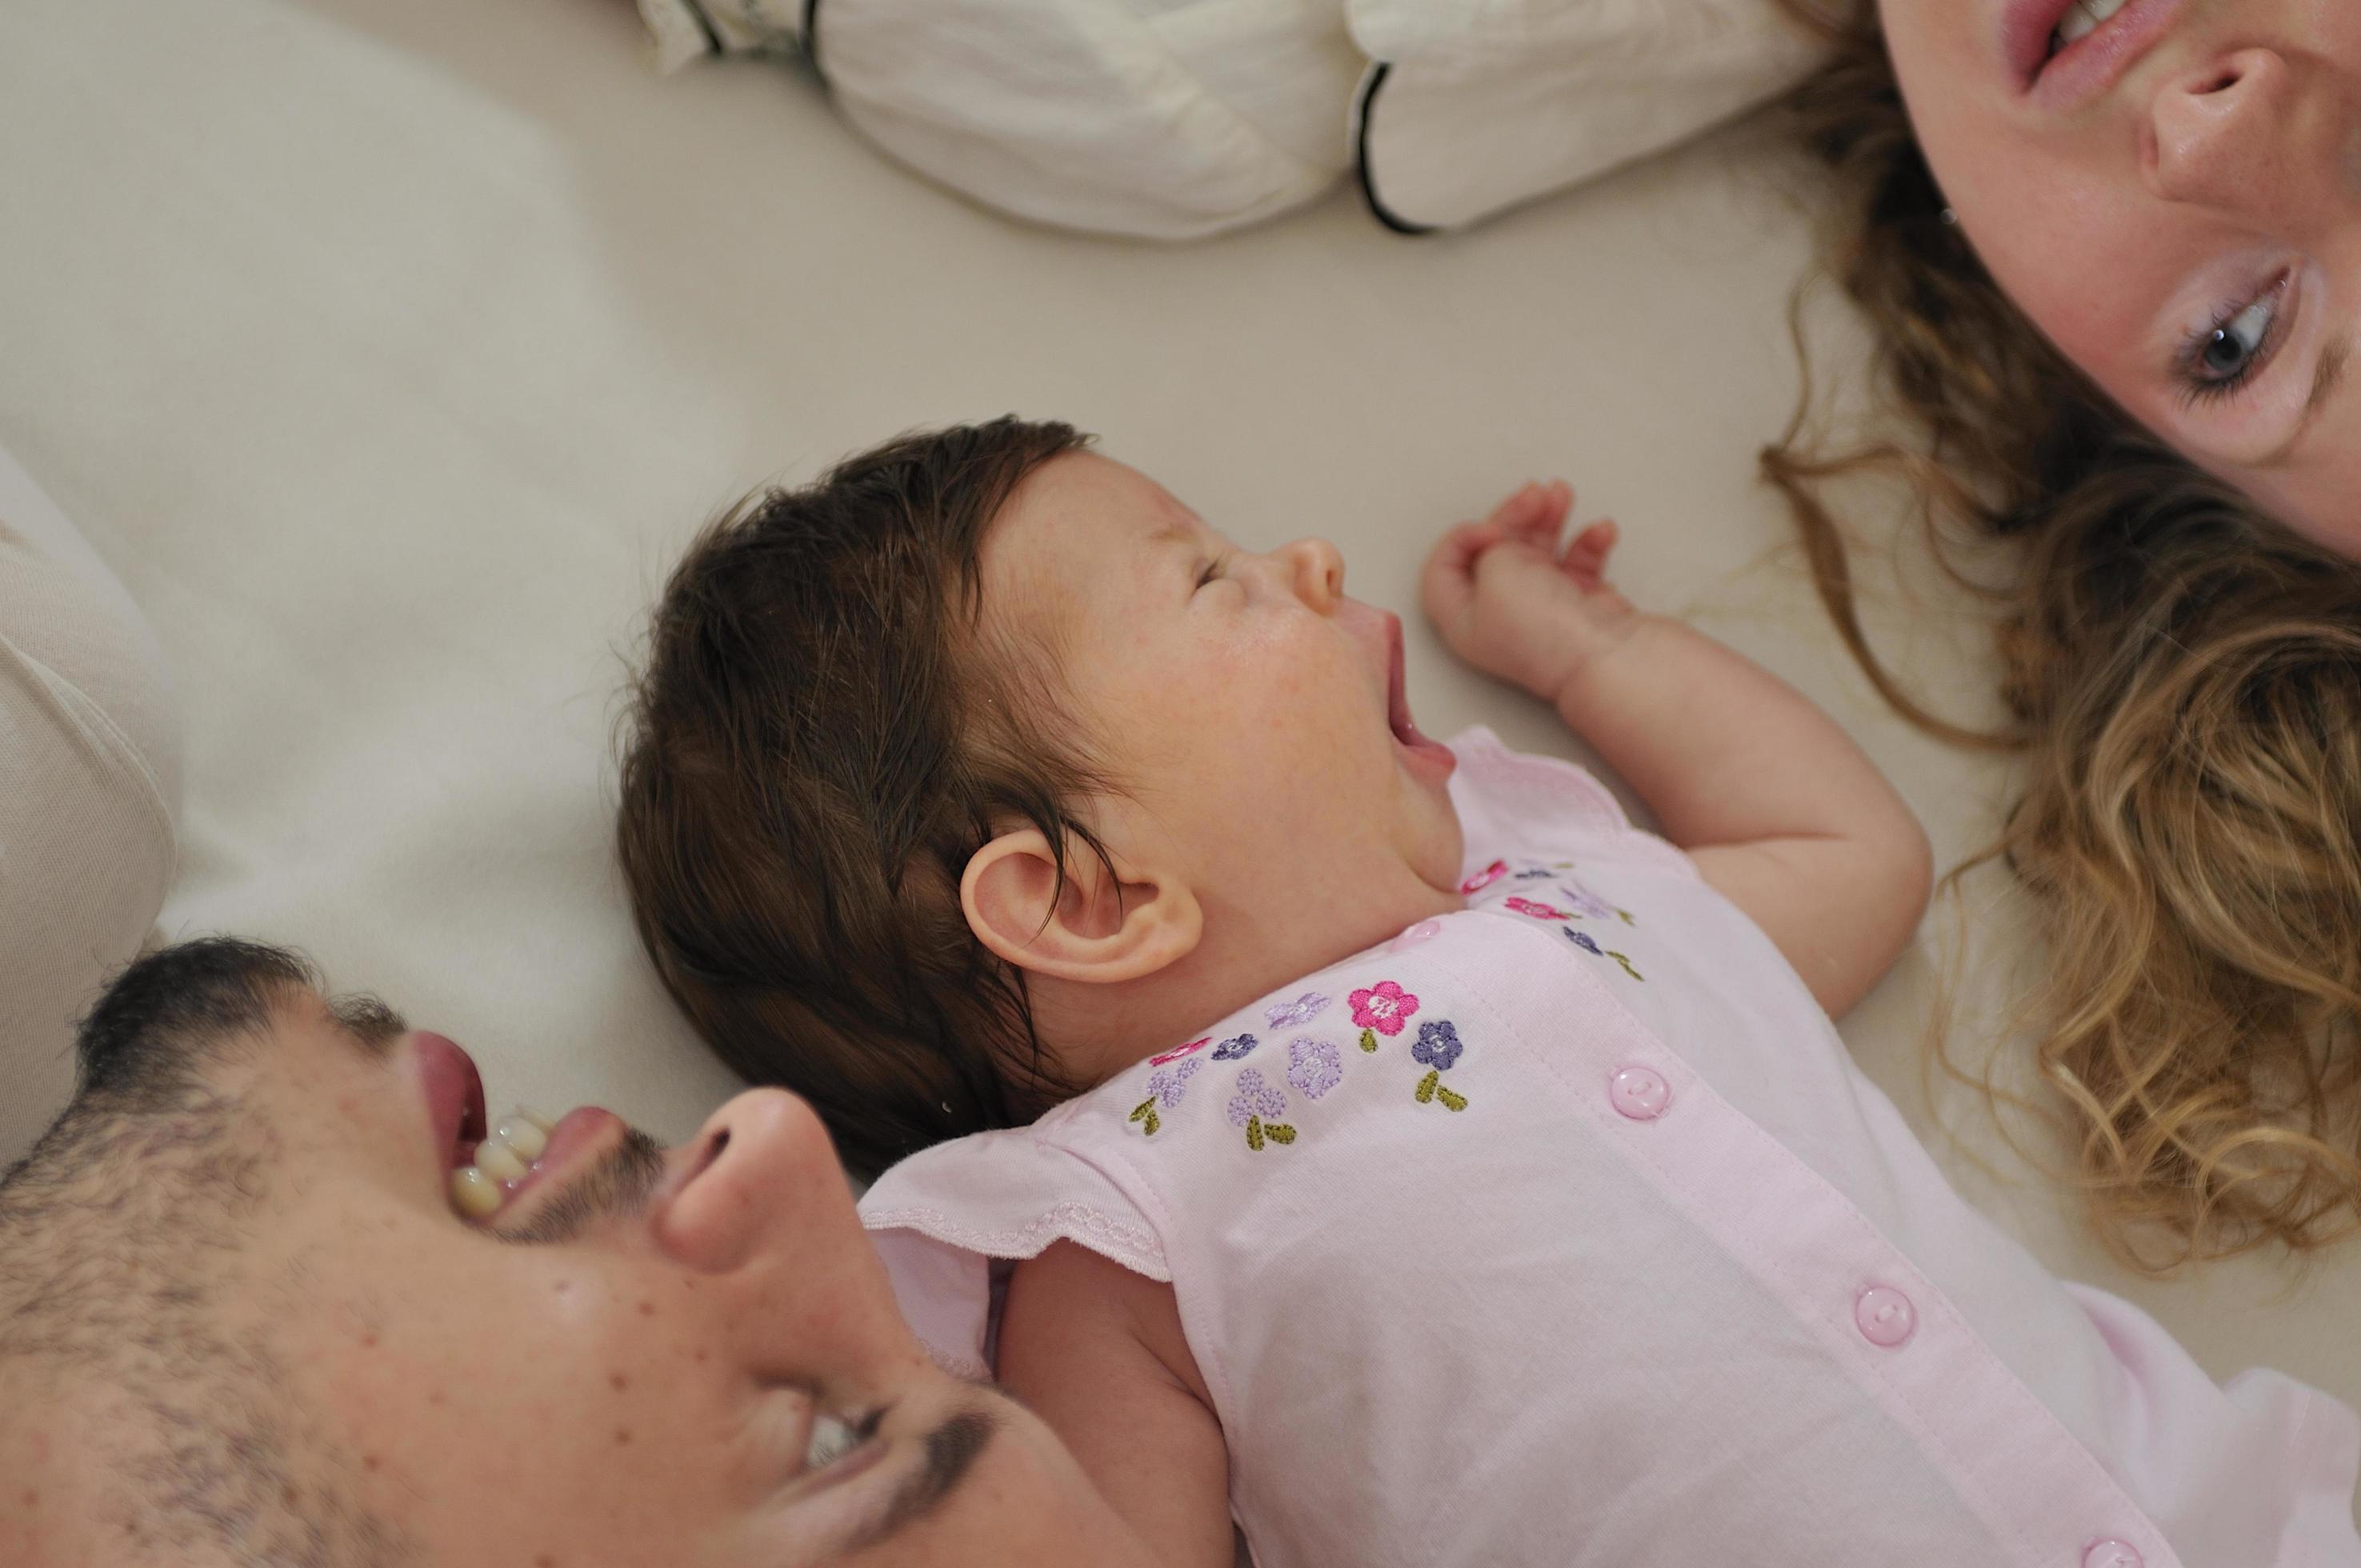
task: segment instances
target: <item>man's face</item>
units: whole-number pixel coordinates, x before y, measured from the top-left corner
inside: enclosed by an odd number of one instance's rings
[[[533,1172],[488,1220],[464,1217],[450,1192],[481,1131],[480,1090],[464,1056],[442,1037],[349,1025],[316,996],[281,1004],[266,1040],[204,1075],[240,1108],[215,1176],[237,1186],[233,1222],[198,1247],[158,1246],[199,1282],[178,1293],[203,1321],[175,1334],[230,1358],[303,1417],[247,1444],[299,1451],[260,1456],[285,1514],[336,1513],[393,1561],[503,1568],[604,1568],[620,1564],[1036,1563],[1128,1562],[1118,1527],[1047,1429],[1013,1403],[934,1369],[903,1325],[825,1134],[803,1102],[778,1091],[734,1099],[685,1147],[663,1154],[604,1112],[566,1117]],[[108,1542],[155,1517],[136,1476],[112,1474],[104,1457],[105,1410],[66,1399],[46,1419],[0,1422],[0,1558],[14,1562],[125,1560]]]

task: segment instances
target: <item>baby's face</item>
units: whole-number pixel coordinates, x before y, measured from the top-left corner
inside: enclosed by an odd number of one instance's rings
[[[1344,563],[1332,544],[1307,539],[1263,554],[1241,550],[1141,473],[1093,454],[1062,456],[1030,476],[995,523],[984,554],[986,615],[1032,642],[1048,634],[1085,752],[1119,784],[1162,853],[1178,859],[1204,913],[1208,947],[1252,951],[1274,986],[1384,938],[1423,916],[1455,906],[1463,839],[1445,785],[1455,762],[1447,749],[1418,733],[1403,699],[1401,626],[1397,617],[1343,596]]]

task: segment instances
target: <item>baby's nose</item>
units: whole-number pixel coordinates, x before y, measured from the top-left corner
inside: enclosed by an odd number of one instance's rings
[[[1292,570],[1294,591],[1306,604],[1324,613],[1344,595],[1345,564],[1339,550],[1325,539],[1300,540],[1283,548],[1279,554]]]

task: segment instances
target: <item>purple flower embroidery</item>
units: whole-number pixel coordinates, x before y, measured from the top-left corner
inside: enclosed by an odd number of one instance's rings
[[[1578,947],[1595,956],[1606,957],[1604,950],[1592,938],[1569,927],[1562,927],[1562,931]]]
[[[1191,1057],[1151,1074],[1147,1084],[1148,1095],[1165,1110],[1176,1109],[1181,1101],[1191,1080],[1204,1065],[1202,1059]]]
[[[1348,1003],[1355,1025],[1389,1036],[1399,1035],[1409,1018],[1417,1013],[1421,1002],[1415,994],[1405,992],[1396,981],[1385,981],[1371,988],[1356,990],[1348,994]]]
[[[1566,897],[1576,914],[1595,918],[1613,918],[1618,913],[1617,908],[1594,894],[1572,883],[1560,883],[1557,890]]]
[[[1211,1059],[1218,1061],[1240,1060],[1257,1047],[1259,1042],[1255,1035],[1247,1033],[1224,1040],[1211,1052]]]
[[[1339,1085],[1342,1078],[1341,1059],[1337,1048],[1330,1042],[1303,1036],[1290,1042],[1287,1078],[1290,1084],[1309,1100],[1316,1101]]]
[[[1432,1020],[1422,1025],[1411,1053],[1416,1061],[1431,1066],[1439,1072],[1451,1069],[1462,1054],[1464,1048],[1453,1024],[1446,1020]]]
[[[1526,881],[1549,878],[1553,873],[1548,866],[1536,865],[1521,870],[1514,873],[1514,880]]]
[[[1243,1069],[1236,1080],[1236,1091],[1227,1104],[1226,1114],[1232,1125],[1243,1128],[1253,1119],[1272,1120],[1286,1113],[1287,1102],[1285,1094],[1267,1082],[1257,1069]]]
[[[1333,1003],[1332,998],[1316,992],[1308,992],[1292,1003],[1274,1004],[1268,1009],[1267,1014],[1270,1027],[1275,1030],[1302,1026]]]

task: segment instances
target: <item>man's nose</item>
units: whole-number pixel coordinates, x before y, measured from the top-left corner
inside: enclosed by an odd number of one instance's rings
[[[2155,152],[2149,178],[2156,192],[2169,201],[2215,208],[2236,216],[2268,225],[2314,196],[2309,185],[2322,172],[2304,168],[2291,141],[2299,105],[2299,74],[2285,57],[2271,49],[2247,49],[2224,57],[2201,71],[2167,82],[2151,106]]]
[[[664,1250],[692,1268],[716,1274],[735,1271],[770,1255],[799,1251],[800,1232],[852,1226],[852,1196],[826,1131],[807,1103],[780,1089],[759,1089],[741,1093],[717,1110],[694,1139],[673,1156],[686,1166],[678,1185],[655,1222]]]

